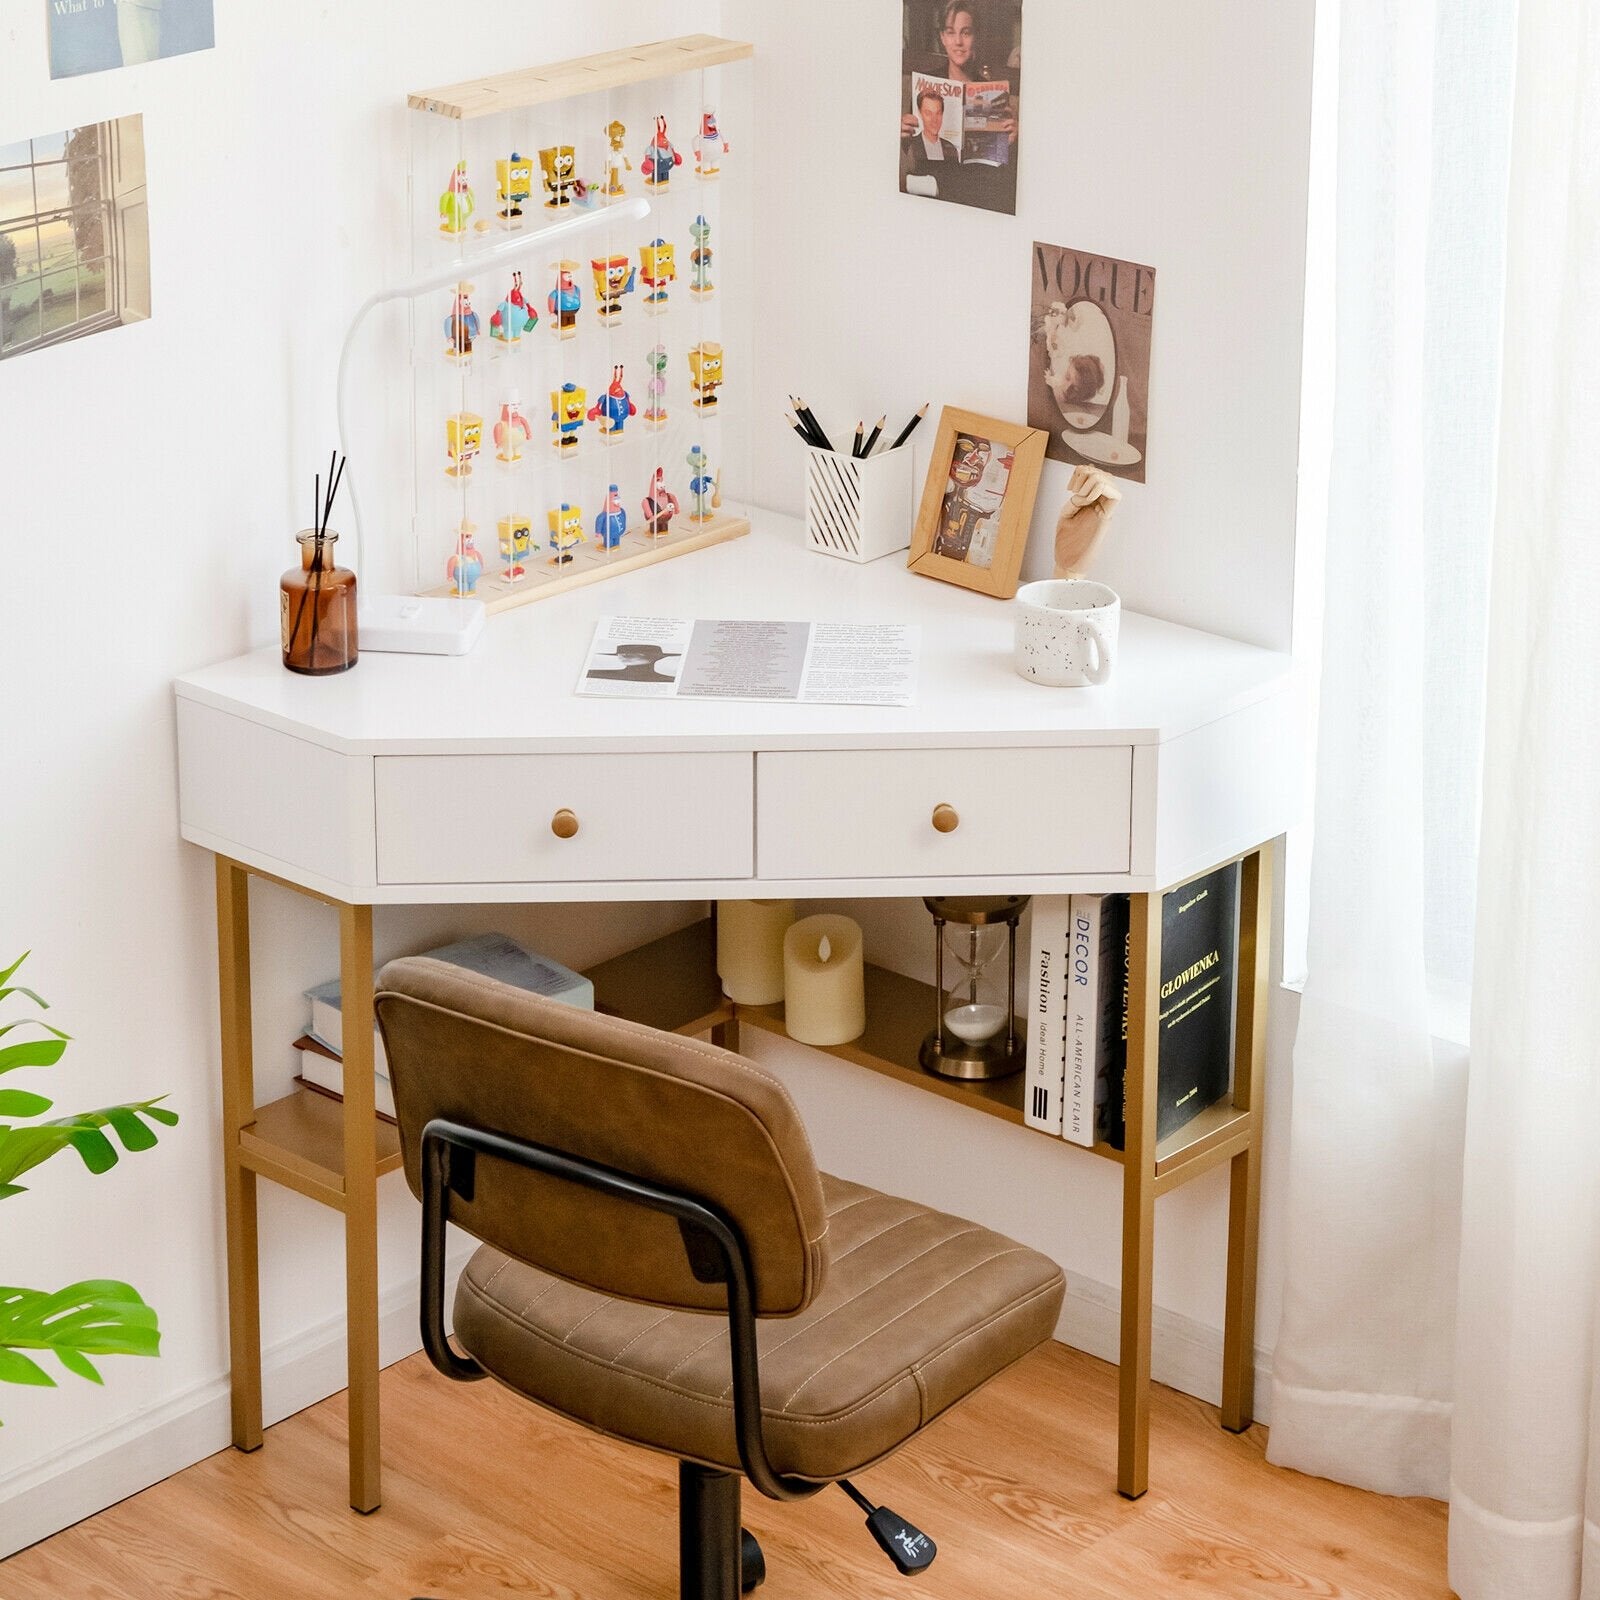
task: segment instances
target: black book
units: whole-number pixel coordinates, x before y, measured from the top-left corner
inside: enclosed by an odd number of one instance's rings
[[[1161,1140],[1225,1097],[1230,1088],[1237,970],[1239,869],[1237,862],[1164,894],[1162,905],[1162,945],[1156,1135]],[[1115,1149],[1125,1148],[1124,1077],[1129,999],[1128,942],[1124,937],[1120,989],[1122,1010],[1121,1055],[1112,1072],[1102,1137]]]

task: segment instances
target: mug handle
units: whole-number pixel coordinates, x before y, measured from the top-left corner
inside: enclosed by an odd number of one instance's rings
[[[1111,671],[1112,661],[1105,636],[1095,622],[1086,619],[1084,623],[1085,631],[1094,648],[1094,664],[1085,668],[1090,685],[1100,685],[1107,681]]]

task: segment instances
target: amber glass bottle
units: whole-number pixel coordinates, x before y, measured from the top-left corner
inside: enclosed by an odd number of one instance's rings
[[[336,566],[332,548],[338,537],[337,533],[306,530],[297,535],[301,550],[301,564],[282,575],[280,590],[280,620],[283,665],[289,670],[308,675],[325,675],[344,671],[356,664],[358,652],[355,573]]]

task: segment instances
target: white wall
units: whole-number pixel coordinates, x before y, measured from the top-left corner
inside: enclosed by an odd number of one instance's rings
[[[1028,104],[1019,217],[1008,220],[895,195],[893,136],[863,137],[859,108],[884,106],[898,81],[898,5],[790,4],[664,0],[599,7],[488,0],[442,9],[407,0],[282,1],[271,6],[219,5],[217,50],[106,76],[48,82],[42,5],[9,5],[0,24],[0,142],[142,109],[150,174],[154,317],[149,323],[0,364],[0,670],[7,701],[0,806],[0,963],[31,944],[30,977],[76,1040],[50,1086],[64,1110],[166,1091],[185,1120],[160,1146],[96,1180],[62,1157],[0,1215],[0,1281],[55,1286],[83,1276],[124,1275],[162,1312],[161,1361],[107,1360],[104,1391],[67,1378],[55,1392],[1,1386],[0,1551],[37,1536],[225,1442],[225,1369],[210,859],[177,840],[170,679],[274,637],[277,575],[289,562],[311,475],[331,449],[333,364],[346,318],[378,279],[403,263],[404,91],[510,64],[496,40],[522,40],[518,63],[704,29],[755,39],[759,124],[735,144],[763,178],[755,228],[764,288],[756,436],[757,499],[798,505],[799,448],[777,418],[790,388],[838,416],[948,402],[1019,417],[1026,369],[1027,246],[1035,237],[1133,258],[1158,268],[1150,485],[1130,488],[1104,574],[1142,608],[1276,646],[1288,642],[1310,0],[1253,0],[1223,9],[1159,0],[1095,7],[1026,0]],[[1067,1327],[1093,1347],[1109,1328],[1119,1228],[1112,1169],[779,1043],[762,1042],[798,1090],[826,1164],[977,1215],[1052,1249],[1080,1284]],[[269,1415],[339,1386],[340,1251],[334,1215],[265,1185],[262,1220]],[[1214,1175],[1160,1205],[1157,1371],[1203,1389],[1184,1339],[1205,1357],[1221,1314],[1222,1182]],[[287,1084],[300,987],[335,970],[330,916],[268,886],[255,899],[261,1097]],[[677,908],[544,909],[469,913],[440,908],[379,914],[380,955],[496,923],[577,964],[657,932]],[[414,1258],[411,1203],[393,1177],[384,1181],[382,1275],[402,1341]],[[881,909],[866,916],[886,960],[918,965],[917,916]],[[1063,473],[1047,469],[1029,566],[1042,569]],[[916,1131],[921,1147],[884,1138],[884,1126]]]
[[[1019,422],[1026,420],[1030,245],[1035,239],[1134,261],[1157,269],[1147,484],[1130,484],[1097,572],[1136,608],[1260,644],[1288,648],[1292,611],[1296,459],[1313,0],[1241,0],[1225,6],[1158,0],[1095,4],[1024,0],[1022,133],[1015,219],[896,193],[895,133],[901,8],[896,0],[809,0],[805,5],[725,0],[727,30],[754,40],[757,102],[773,109],[760,149],[757,219],[766,299],[755,433],[758,499],[800,514],[801,447],[781,415],[794,391],[843,429],[887,409],[892,419],[948,403]],[[1069,469],[1049,462],[1041,485],[1024,576],[1049,576],[1052,533]],[[919,489],[934,428],[924,422],[918,460]]]
[[[315,472],[333,446],[333,368],[345,322],[376,282],[404,269],[405,91],[515,65],[717,27],[716,7],[671,0],[592,7],[494,0],[444,7],[407,0],[217,4],[217,49],[117,73],[50,82],[42,1],[0,9],[0,143],[141,110],[148,155],[154,315],[149,322],[0,363],[0,953],[0,966],[31,945],[27,976],[75,1040],[59,1068],[7,1079],[55,1096],[61,1113],[165,1092],[184,1120],[157,1147],[95,1180],[69,1155],[42,1167],[0,1214],[0,1282],[53,1288],[90,1276],[124,1276],[161,1312],[161,1360],[106,1359],[104,1390],[66,1376],[55,1391],[0,1385],[0,1554],[139,1486],[124,1475],[53,1477],[130,1437],[151,1448],[121,1453],[153,1477],[224,1444],[223,1377],[226,1369],[210,859],[177,838],[171,679],[276,637],[277,575],[291,563]],[[270,1364],[337,1346],[341,1299],[338,1218],[294,1195],[263,1184],[263,1323]],[[263,1099],[287,1085],[300,986],[336,971],[335,932],[327,916],[268,888],[257,898],[259,1087]],[[378,916],[379,954],[426,945],[439,935],[500,924],[579,964],[657,932],[675,908],[638,913],[416,911]],[[384,1181],[382,1272],[386,1289],[415,1274],[411,1202],[394,1176]],[[325,1360],[269,1386],[269,1411],[301,1404],[343,1382]]]

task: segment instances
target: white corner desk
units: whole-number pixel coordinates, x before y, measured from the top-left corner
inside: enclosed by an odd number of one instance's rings
[[[285,672],[273,647],[186,676],[176,683],[182,837],[215,853],[234,1444],[247,1451],[262,1443],[256,1179],[267,1176],[345,1215],[351,1505],[366,1512],[379,1505],[376,1178],[401,1164],[393,1127],[376,1119],[372,1102],[372,907],[387,904],[1127,891],[1132,902],[1126,1151],[1061,1144],[1061,1159],[1108,1157],[1124,1168],[1118,1489],[1133,1497],[1147,1488],[1154,1199],[1223,1161],[1231,1164],[1222,1425],[1237,1432],[1250,1424],[1262,1081],[1273,843],[1297,818],[1305,747],[1299,697],[1288,657],[1128,613],[1114,676],[1099,689],[1042,689],[1012,673],[1009,606],[908,572],[896,556],[858,567],[805,550],[797,523],[763,514],[748,537],[493,618],[473,654],[459,658],[366,654],[349,674],[314,680]],[[919,623],[922,643],[918,704],[909,708],[579,698],[573,691],[597,617],[606,614]],[[1157,1146],[1153,1086],[1159,1014],[1160,891],[1232,859],[1244,863],[1233,1097]],[[332,905],[340,915],[346,1098],[341,1105],[303,1091],[258,1107],[253,1087],[247,894],[251,876],[266,877]],[[740,1023],[782,1031],[781,1012],[736,1007],[720,995],[703,930],[597,968],[597,999],[605,1007],[737,1046]],[[931,1010],[904,978],[871,972],[868,1035],[832,1053],[1021,1125],[1021,1077],[995,1084],[957,1084],[919,1072],[913,1040]]]

